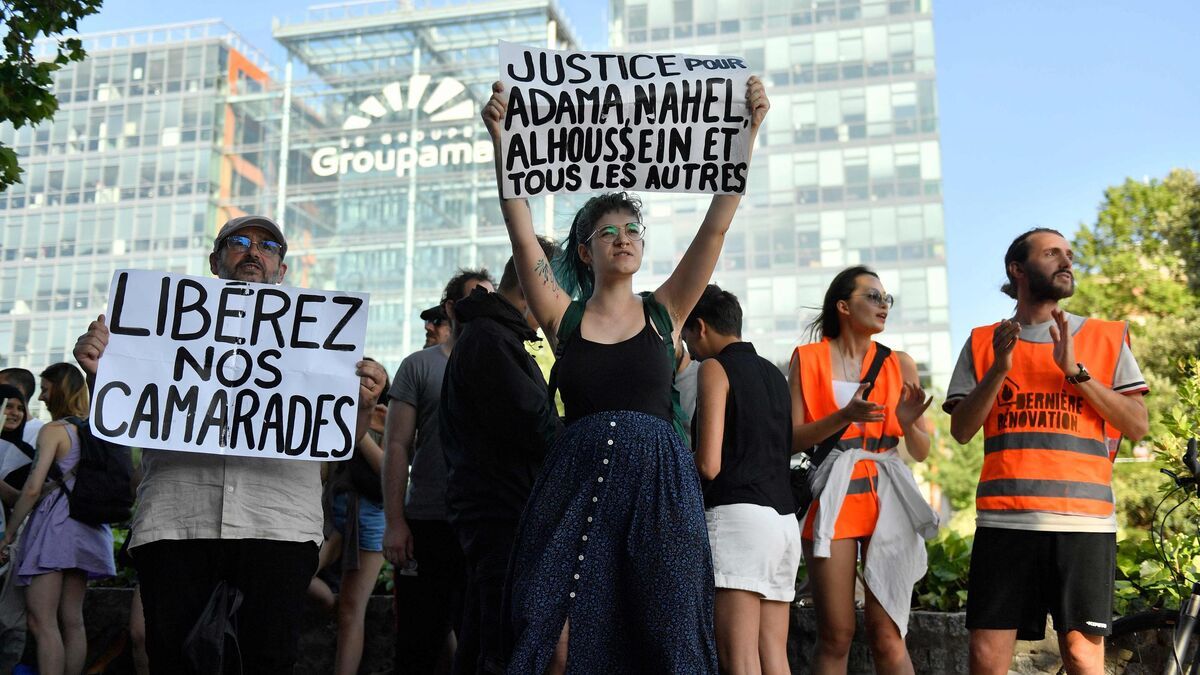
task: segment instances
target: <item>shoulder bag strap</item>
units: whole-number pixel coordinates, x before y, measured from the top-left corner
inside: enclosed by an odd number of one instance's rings
[[[883,364],[893,351],[886,346],[877,343],[875,355],[862,381],[868,385],[863,394],[864,400],[868,398],[872,392],[878,375]],[[849,425],[846,425],[820,443],[814,451],[811,462],[814,467],[823,462],[847,430]]]

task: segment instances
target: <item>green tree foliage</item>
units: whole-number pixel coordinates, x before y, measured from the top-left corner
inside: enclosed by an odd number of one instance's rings
[[[1132,181],[1107,189],[1095,224],[1082,226],[1073,243],[1077,258],[1077,290],[1067,308],[1084,315],[1130,320],[1135,353],[1152,389],[1166,393],[1180,383],[1182,358],[1200,353],[1200,184],[1194,171],[1174,170],[1164,180]],[[1153,428],[1160,432],[1162,420],[1172,401],[1169,395],[1148,397]]]
[[[86,55],[79,38],[59,39],[55,59],[41,62],[34,57],[34,42],[40,37],[50,38],[63,32],[76,30],[80,19],[99,10],[102,0],[0,0],[0,31],[7,30],[3,38],[4,54],[0,62],[0,121],[8,121],[17,129],[28,123],[36,124],[53,116],[59,103],[51,91],[53,73],[68,62],[82,60]],[[21,171],[16,153],[10,148],[0,145],[0,191],[19,181]]]

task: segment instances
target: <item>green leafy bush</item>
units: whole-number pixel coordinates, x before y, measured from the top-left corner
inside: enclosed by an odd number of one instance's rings
[[[1139,540],[1125,540],[1118,543],[1117,562],[1117,576],[1114,603],[1115,614],[1123,615],[1151,608],[1179,609],[1183,597],[1190,595],[1190,586],[1180,583],[1181,579],[1192,580],[1200,579],[1200,538],[1195,534],[1178,533],[1167,538],[1157,551],[1150,537]]]
[[[968,576],[973,536],[963,536],[951,530],[944,530],[940,536],[926,543],[928,559],[928,570],[924,578],[914,587],[913,608],[941,611],[964,611],[966,606]]]

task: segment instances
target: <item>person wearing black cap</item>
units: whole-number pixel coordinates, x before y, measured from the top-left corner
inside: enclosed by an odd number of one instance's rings
[[[461,269],[445,286],[441,301],[451,324],[451,337],[447,342],[414,352],[404,359],[396,372],[388,394],[390,398],[384,434],[383,491],[386,524],[383,544],[385,558],[397,568],[394,585],[397,629],[395,653],[396,675],[438,672],[438,663],[452,658],[451,632],[456,630],[461,611],[465,573],[462,551],[447,519],[447,467],[439,431],[440,396],[447,362],[455,347],[457,335],[453,305],[480,285],[490,292],[495,286],[487,269]]]
[[[236,620],[243,673],[292,673],[297,656],[300,624],[307,585],[316,569],[323,522],[319,463],[155,450],[142,451],[143,479],[138,489],[139,503],[131,527],[130,551],[141,580],[150,667],[154,673],[188,672],[183,651],[184,640],[204,611],[216,585],[222,580],[240,590],[244,597]],[[217,234],[209,260],[211,272],[221,279],[273,284],[282,283],[286,272],[287,241],[278,225],[264,216],[244,216],[227,221]],[[355,368],[360,380],[357,428],[360,438],[367,432],[369,416],[387,378],[381,366],[373,362],[360,361]],[[77,341],[73,355],[91,380],[110,335],[102,314]]]
[[[445,344],[450,338],[451,333],[450,324],[443,307],[439,304],[422,311],[419,316],[424,321],[425,339],[424,348]]]

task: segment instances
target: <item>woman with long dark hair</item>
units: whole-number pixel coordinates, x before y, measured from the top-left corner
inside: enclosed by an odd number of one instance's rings
[[[811,336],[819,341],[796,348],[790,365],[794,452],[837,441],[813,474],[814,501],[807,513],[801,535],[819,623],[815,673],[844,673],[856,623],[854,595],[858,561],[861,555],[866,589],[865,617],[870,647],[878,673],[913,673],[913,668],[904,642],[912,587],[927,570],[923,540],[937,533],[937,517],[921,497],[911,473],[896,451],[902,436],[909,456],[923,462],[931,442],[923,415],[931,402],[921,387],[915,362],[905,352],[892,352],[872,339],[883,331],[894,300],[873,270],[857,265],[836,274],[825,295],[820,312],[810,327]],[[878,359],[878,372],[871,383],[865,380]]]
[[[37,643],[39,672],[48,674],[79,673],[84,669],[87,646],[82,609],[88,579],[115,576],[111,531],[108,525],[94,526],[71,519],[66,491],[74,487],[73,467],[79,462],[80,444],[77,427],[63,418],[88,416],[89,392],[83,373],[68,363],[56,363],[41,373],[41,401],[45,403],[53,421],[42,428],[37,439],[37,456],[6,528],[3,544],[7,546],[13,541],[21,523],[29,515],[29,521],[21,535],[14,562],[19,585],[28,585],[26,596],[29,629]],[[62,475],[54,480],[59,483],[43,496],[42,491],[53,464]]]
[[[712,629],[713,575],[698,477],[693,460],[673,427],[673,362],[668,353],[679,349],[678,330],[708,284],[740,198],[736,195],[714,195],[706,216],[678,266],[660,288],[641,297],[633,292],[633,276],[643,263],[645,227],[639,201],[624,192],[593,197],[576,214],[562,254],[548,261],[537,241],[528,204],[522,199],[501,199],[518,276],[533,314],[560,354],[551,378],[562,392],[568,426],[549,453],[520,524],[510,575],[511,673],[586,672],[716,673],[716,656]],[[498,82],[481,114],[494,142],[498,181],[501,173],[500,130],[507,102]],[[746,98],[752,115],[751,143],[769,107],[762,83],[751,77]]]

